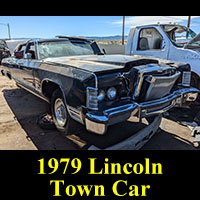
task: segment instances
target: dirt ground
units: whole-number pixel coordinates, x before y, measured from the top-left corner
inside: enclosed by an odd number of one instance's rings
[[[63,150],[68,150],[87,149],[87,147],[95,141],[100,145],[104,145],[105,141],[116,141],[120,139],[117,136],[119,132],[125,133],[126,137],[131,134],[133,129],[136,130],[141,128],[136,124],[129,122],[124,122],[111,127],[107,136],[103,137],[97,136],[87,132],[82,126],[78,126],[75,122],[72,126],[70,130],[75,133],[70,136],[63,135],[56,130],[45,130],[40,128],[37,123],[38,118],[41,114],[45,113],[48,106],[48,104],[39,98],[16,86],[14,81],[0,75],[0,149],[3,150],[50,150],[54,149]],[[142,149],[147,150],[196,150],[193,144],[194,139],[191,135],[191,130],[188,128],[179,124],[174,120],[163,118],[161,124],[160,128],[152,138]]]

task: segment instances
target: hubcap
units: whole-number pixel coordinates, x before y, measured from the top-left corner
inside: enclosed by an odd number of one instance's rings
[[[65,106],[62,99],[58,98],[59,99],[56,99],[54,106],[55,115],[58,125],[63,127],[66,123],[67,119],[67,112],[65,108]]]

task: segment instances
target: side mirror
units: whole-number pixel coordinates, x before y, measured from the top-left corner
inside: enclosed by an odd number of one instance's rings
[[[27,53],[24,55],[24,59],[29,59],[27,60],[32,59],[32,54],[31,53]]]

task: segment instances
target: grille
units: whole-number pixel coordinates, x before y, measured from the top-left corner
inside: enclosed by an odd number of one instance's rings
[[[135,68],[138,72],[138,77],[135,83],[134,82],[134,86],[133,97],[132,95],[133,100],[141,101],[154,99],[159,98],[161,97],[159,96],[163,96],[163,92],[165,94],[165,88],[169,93],[169,89],[166,89],[167,85],[173,81],[173,78],[177,76],[177,79],[180,74],[181,73],[177,72],[175,68],[171,67],[156,65],[150,64],[148,65],[144,65],[136,67]],[[159,93],[156,92],[156,88],[157,89],[164,87],[164,91],[159,91]]]
[[[171,76],[155,76],[149,75],[146,79],[146,81],[150,83],[149,87],[146,93],[145,99],[146,101],[153,100],[164,97],[165,95],[169,94],[176,81],[180,75],[180,72],[177,72],[177,73]]]

